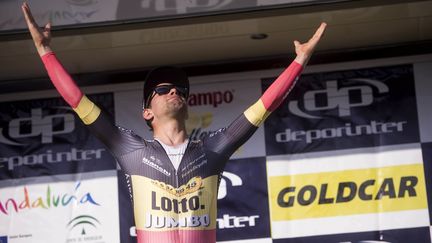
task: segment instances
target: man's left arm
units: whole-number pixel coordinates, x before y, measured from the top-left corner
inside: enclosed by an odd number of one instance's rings
[[[285,99],[303,70],[317,45],[326,28],[326,24],[322,23],[313,36],[308,42],[302,44],[298,41],[294,41],[295,49],[297,55],[295,59],[278,77],[264,93],[258,101],[247,109],[246,111],[231,123],[228,127],[213,134],[212,144],[218,146],[213,146],[216,153],[229,156],[240,146],[247,141],[264,121],[283,101]]]
[[[294,41],[295,49],[297,55],[294,61],[280,75],[263,94],[261,98],[244,112],[244,114],[249,122],[258,127],[284,100],[295,84],[317,45],[326,28],[326,24],[322,23],[313,36],[308,42],[301,44],[298,40]]]

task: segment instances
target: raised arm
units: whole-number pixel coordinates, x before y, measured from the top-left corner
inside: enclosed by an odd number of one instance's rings
[[[251,137],[258,127],[268,116],[272,112],[282,103],[294,85],[304,67],[307,63],[318,43],[326,28],[326,24],[322,23],[313,36],[308,42],[302,44],[298,41],[294,41],[295,49],[297,55],[295,59],[271,85],[264,93],[258,101],[250,107],[230,124],[227,128],[221,129],[211,135],[210,138],[205,141],[209,148],[212,148],[213,152],[220,155],[229,157],[233,152]]]
[[[33,17],[28,4],[24,2],[21,7],[29,30],[33,41],[40,57],[41,57],[49,76],[52,82],[65,101],[74,109],[85,124],[90,124],[99,116],[100,112],[99,108],[86,98],[81,91],[72,78],[61,64],[53,52],[50,46],[51,38],[51,23],[47,23],[43,29],[39,28]]]
[[[320,27],[316,31],[312,38],[310,38],[307,42],[303,44],[296,40],[294,41],[295,51],[297,55],[295,59],[288,68],[286,68],[264,93],[260,99],[256,103],[246,110],[244,114],[249,121],[256,126],[259,126],[268,116],[272,112],[281,104],[293,87],[314,51],[324,32],[326,27],[326,23],[321,23]]]

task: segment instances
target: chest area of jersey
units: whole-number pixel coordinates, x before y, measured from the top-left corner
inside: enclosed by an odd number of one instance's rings
[[[206,177],[212,174],[217,174],[217,173],[208,159],[207,155],[203,151],[202,149],[196,148],[188,148],[184,153],[177,169],[175,167],[166,152],[161,148],[143,152],[139,158],[139,164],[141,173],[138,174],[154,180],[160,181],[170,186],[177,187],[187,184],[190,179],[199,176],[202,178]]]

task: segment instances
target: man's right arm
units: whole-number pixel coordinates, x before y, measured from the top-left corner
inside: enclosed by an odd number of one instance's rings
[[[127,136],[123,136],[115,125],[113,117],[105,112],[101,112],[101,109],[97,106],[89,99],[83,93],[69,74],[57,58],[50,46],[51,37],[50,28],[50,24],[45,25],[43,31],[39,28],[32,15],[29,7],[27,3],[23,3],[22,8],[23,13],[37,51],[43,62],[51,80],[57,90],[63,98],[73,109],[84,123],[89,127],[93,134],[101,140],[114,154],[118,155],[124,153],[128,149],[124,146],[129,144],[136,139],[132,139]],[[125,139],[132,140],[126,142]]]

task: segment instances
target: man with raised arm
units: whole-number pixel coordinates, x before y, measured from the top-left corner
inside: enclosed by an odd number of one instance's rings
[[[150,72],[145,80],[142,105],[143,109],[142,114],[144,120],[153,130],[154,140],[146,140],[125,129],[115,126],[113,117],[103,111],[84,95],[58,60],[50,47],[50,24],[45,25],[43,30],[39,29],[31,14],[28,4],[24,2],[22,9],[33,40],[39,54],[56,89],[89,128],[109,149],[115,157],[124,172],[130,176],[138,243],[209,243],[216,242],[216,225],[217,195],[219,180],[225,165],[235,150],[251,137],[258,127],[282,102],[294,85],[308,61],[326,28],[326,24],[322,23],[312,38],[304,44],[294,40],[296,58],[280,75],[256,103],[248,108],[226,127],[218,130],[199,140],[190,140],[186,131],[185,122],[187,118],[187,100],[189,93],[189,79],[182,70],[172,67],[161,67]]]

